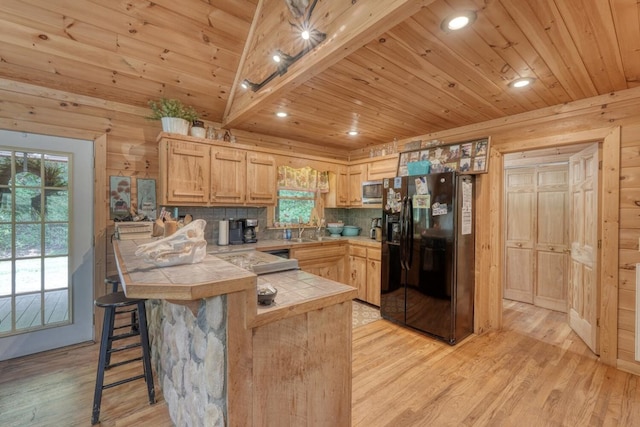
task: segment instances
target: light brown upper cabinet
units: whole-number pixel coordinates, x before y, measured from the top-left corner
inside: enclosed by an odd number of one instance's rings
[[[362,182],[366,180],[367,164],[360,164],[351,166],[339,168],[337,173],[330,172],[329,178],[330,186],[329,192],[325,197],[325,207],[331,208],[348,207],[362,207]]]
[[[160,154],[160,165],[159,194],[160,204],[194,206],[221,205],[244,205],[265,206],[274,205],[276,201],[276,161],[273,155],[209,143],[202,143],[162,137],[159,144]]]
[[[326,194],[325,199],[325,207],[330,208],[349,207],[349,179],[348,168],[346,166],[338,168],[337,172],[329,172],[329,193]]]
[[[159,194],[160,204],[192,205],[205,204],[209,202],[210,158],[210,147],[206,145],[167,138],[163,138],[159,144]]]
[[[247,152],[247,173],[246,178],[247,198],[247,202],[251,204],[268,205],[275,205],[276,201],[276,162],[273,156],[261,153]]]
[[[359,165],[353,165],[348,167],[349,203],[349,207],[362,207],[362,183],[366,181],[367,171],[367,164],[361,164]]]
[[[391,178],[397,175],[398,158],[395,155],[394,157],[378,160],[374,160],[367,164],[367,180],[369,181],[380,180],[384,178]]]
[[[242,150],[232,149],[214,146],[216,147],[212,147],[211,160],[211,202],[219,204],[241,204],[245,202],[246,198],[246,152]]]

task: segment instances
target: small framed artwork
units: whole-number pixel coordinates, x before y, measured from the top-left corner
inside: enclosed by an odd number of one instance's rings
[[[146,216],[150,219],[155,219],[156,213],[156,183],[155,179],[137,179],[137,189],[138,213]]]
[[[428,149],[415,150],[402,152],[399,157],[398,176],[408,176],[413,165],[408,164],[419,161],[428,161],[431,173],[456,171],[462,174],[473,174],[486,173],[488,170],[489,149],[490,137],[480,139],[446,144],[440,141],[433,141],[428,144]]]
[[[126,216],[129,214],[131,203],[131,178],[127,176],[110,176],[110,205],[110,219],[114,219]]]

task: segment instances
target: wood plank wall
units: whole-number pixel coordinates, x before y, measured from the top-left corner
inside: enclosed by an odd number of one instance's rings
[[[617,286],[613,285],[613,292],[618,301],[612,301],[601,311],[601,327],[605,329],[612,328],[608,341],[614,348],[606,348],[608,355],[603,357],[604,362],[640,375],[640,363],[634,362],[635,334],[635,263],[640,262],[638,240],[640,236],[640,112],[637,107],[640,97],[640,88],[635,88],[505,118],[436,133],[425,134],[399,141],[401,147],[410,142],[418,139],[429,140],[436,139],[448,142],[464,141],[486,136],[491,136],[492,151],[489,168],[502,167],[502,151],[509,152],[528,149],[566,145],[582,142],[601,140],[620,129],[619,167],[615,174],[619,174],[619,244],[617,272]],[[500,245],[499,231],[488,228],[494,218],[500,218],[500,208],[491,202],[501,198],[494,193],[502,191],[502,178],[496,174],[488,174],[480,177],[478,181],[476,219],[478,225],[476,265],[477,274],[476,317],[476,331],[481,332],[501,325],[501,285],[494,282],[499,277],[502,265],[495,248]],[[362,150],[351,152],[351,159],[367,157],[367,152]],[[602,171],[608,175],[612,171]],[[614,313],[608,312],[614,307]]]
[[[638,239],[640,235],[640,208],[637,204],[640,200],[640,111],[636,108],[640,100],[640,88],[636,88],[507,118],[454,129],[444,132],[420,135],[400,142],[401,146],[415,139],[440,139],[453,142],[488,136],[492,137],[492,160],[502,161],[499,147],[523,143],[522,149],[535,148],[524,141],[549,139],[546,144],[560,146],[578,142],[567,135],[601,134],[605,130],[619,126],[621,130],[620,167],[620,202],[618,286],[615,290],[618,296],[614,318],[615,335],[614,364],[623,369],[640,374],[640,364],[634,362],[635,324],[635,263],[640,262]],[[146,109],[16,82],[0,79],[0,128],[12,130],[91,140],[107,134],[106,161],[108,175],[157,178],[158,167],[156,138],[160,130],[160,123],[145,121]],[[488,229],[482,228],[500,208],[491,205],[492,195],[502,185],[483,176],[478,181],[477,219],[480,233],[477,261],[478,286],[476,326],[478,333],[500,326],[501,318],[498,288],[490,280],[500,267],[491,257],[491,246],[498,242]],[[327,157],[320,147],[316,148],[302,142],[236,132],[236,136],[245,144],[273,148],[284,148],[293,155],[303,152]],[[353,159],[365,159],[369,151],[359,150],[347,154]],[[107,194],[109,189],[104,187],[103,216],[108,218]],[[347,158],[346,153],[334,153],[331,159]],[[104,230],[111,224],[107,219]]]

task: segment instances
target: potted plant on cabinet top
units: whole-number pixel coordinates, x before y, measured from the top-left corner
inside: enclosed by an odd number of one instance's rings
[[[189,124],[193,121],[198,119],[196,111],[191,107],[184,106],[180,100],[174,99],[161,98],[159,101],[149,101],[149,106],[152,110],[152,114],[148,118],[152,120],[161,120],[164,132],[187,135],[189,130]]]

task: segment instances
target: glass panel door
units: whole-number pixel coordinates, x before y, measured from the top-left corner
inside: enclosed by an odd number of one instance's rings
[[[87,141],[0,130],[0,361],[91,340],[93,336],[93,185],[93,142]]]
[[[73,319],[70,308],[71,290],[69,284],[69,223],[70,211],[68,191],[70,156],[31,151],[1,150],[0,158],[0,336],[15,334],[44,328],[54,325],[68,324]]]

